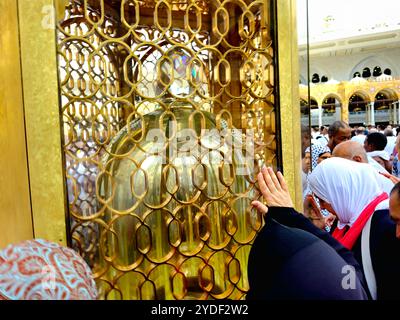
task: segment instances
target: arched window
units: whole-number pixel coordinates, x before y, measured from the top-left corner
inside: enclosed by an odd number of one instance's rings
[[[392,73],[392,72],[390,68],[386,68],[383,73],[386,75],[391,75]]]
[[[371,72],[369,68],[367,67],[366,66],[363,70],[362,75],[363,78],[367,78],[371,77]]]
[[[328,81],[328,77],[324,75],[324,76],[321,77],[321,82],[327,82]]]
[[[375,66],[373,70],[373,76],[375,77],[377,77],[383,74],[382,73],[381,67],[377,66]]]
[[[316,100],[315,99],[311,99],[310,102],[310,108],[313,109],[318,109],[318,104]]]
[[[312,77],[312,83],[318,83],[320,82],[320,78],[318,74],[316,73],[314,73]]]
[[[304,116],[308,116],[310,113],[308,106],[308,104],[306,100],[302,99],[300,99],[300,103],[301,115]]]
[[[393,102],[387,94],[383,92],[377,92],[379,93],[375,96],[375,100],[374,105],[375,110],[382,110],[389,109],[389,103],[391,103]]]
[[[350,97],[349,102],[349,108],[348,108],[350,113],[361,112],[365,112],[367,103],[361,95],[357,94],[354,94]]]
[[[323,113],[328,114],[334,114],[336,111],[336,107],[339,106],[340,106],[340,102],[334,97],[330,96],[331,97],[328,97],[323,100],[322,107]]]

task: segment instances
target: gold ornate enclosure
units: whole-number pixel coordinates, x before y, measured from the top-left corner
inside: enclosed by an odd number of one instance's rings
[[[274,78],[274,48],[271,31],[273,12],[270,1],[213,0],[209,1],[76,1],[60,2],[57,11],[64,14],[58,17],[58,61],[61,103],[63,119],[64,145],[72,244],[87,260],[95,272],[102,297],[110,299],[242,299],[247,291],[247,259],[251,244],[262,225],[261,215],[251,210],[250,202],[259,196],[254,181],[261,164],[276,165],[276,132]]]
[[[94,269],[102,298],[178,299],[243,298],[248,288],[246,272],[247,255],[261,222],[260,217],[249,209],[250,200],[258,195],[253,178],[262,162],[282,166],[293,197],[298,196],[300,167],[297,53],[294,0],[271,2],[222,1],[187,3],[135,3],[116,1],[3,0],[1,25],[7,32],[0,33],[1,75],[2,164],[0,168],[3,195],[0,199],[0,223],[3,227],[0,240],[3,245],[35,237],[71,245],[81,253]],[[17,182],[7,181],[6,176],[19,177]]]

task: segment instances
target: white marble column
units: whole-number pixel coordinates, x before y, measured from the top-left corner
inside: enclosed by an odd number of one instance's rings
[[[396,107],[397,102],[394,102],[390,104],[390,113],[391,123],[393,124],[397,124],[397,105]]]
[[[319,129],[322,125],[322,106],[318,106],[318,123]]]
[[[370,105],[370,121],[371,125],[375,125],[375,117],[374,102],[371,102]]]
[[[400,100],[398,101],[397,102],[397,106],[398,110],[397,108],[398,112],[397,115],[398,115],[397,119],[397,123],[400,124]]]
[[[341,120],[341,108],[340,103],[335,103],[335,121],[337,121]]]
[[[370,108],[369,104],[366,104],[365,110],[366,114],[366,122],[365,120],[366,125],[370,125],[371,124],[370,121]]]

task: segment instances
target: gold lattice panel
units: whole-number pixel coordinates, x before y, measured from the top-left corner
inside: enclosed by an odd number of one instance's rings
[[[103,299],[242,299],[248,290],[247,260],[251,245],[262,224],[261,216],[250,207],[251,200],[260,197],[254,180],[261,164],[276,165],[274,73],[274,52],[270,33],[272,16],[269,1],[214,0],[206,1],[140,1],[118,0],[69,1],[59,0],[58,6],[65,6],[64,15],[58,17],[58,64],[63,123],[65,160],[72,245],[83,256],[93,269]]]

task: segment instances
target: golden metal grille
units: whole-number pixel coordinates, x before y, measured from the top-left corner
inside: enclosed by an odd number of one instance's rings
[[[72,244],[93,268],[103,299],[242,299],[248,290],[247,273],[247,259],[251,244],[262,225],[261,216],[250,208],[251,200],[259,196],[255,183],[255,174],[263,163],[276,166],[273,47],[270,35],[271,13],[269,1],[216,0],[204,1],[151,1],[107,0],[61,1],[56,4],[65,6],[64,15],[58,17],[58,40],[60,95],[63,117],[65,158]]]

